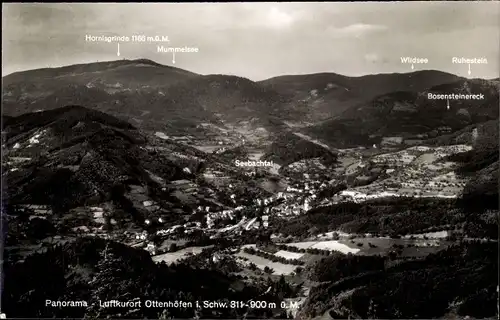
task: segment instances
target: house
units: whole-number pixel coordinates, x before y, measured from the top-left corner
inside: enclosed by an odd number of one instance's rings
[[[155,253],[156,255],[156,248],[155,244],[151,243],[148,243],[146,247],[146,250],[150,252],[150,253],[154,255]]]
[[[212,260],[215,264],[216,263],[222,260],[222,256],[220,254],[216,253],[212,256]]]
[[[147,232],[144,231],[141,233],[136,234],[135,238],[138,240],[145,240],[147,237]]]
[[[307,199],[304,203],[303,209],[305,210],[303,211],[307,211],[305,212],[309,211],[310,207],[309,202]]]

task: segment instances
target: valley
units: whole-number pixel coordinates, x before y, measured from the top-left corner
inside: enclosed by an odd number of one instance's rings
[[[448,290],[449,283],[435,284],[449,303],[475,304],[475,292],[496,290],[492,282],[485,284],[493,269],[492,247],[497,245],[498,208],[491,199],[498,199],[498,188],[493,179],[498,177],[498,116],[496,83],[465,80],[436,71],[349,78],[334,74],[277,77],[260,83],[233,76],[212,75],[204,76],[143,60],[128,60],[34,71],[4,77],[3,171],[8,229],[4,255],[6,277],[6,313],[27,316],[124,316],[120,309],[46,308],[42,301],[75,298],[91,302],[94,297],[138,299],[197,301],[207,300],[264,301],[274,308],[215,308],[153,309],[145,307],[127,311],[129,317],[191,316],[254,317],[310,319],[319,316],[337,318],[366,316],[369,311],[375,317],[413,317],[419,310],[405,309],[402,302],[392,311],[372,311],[371,303],[382,308],[389,294],[379,291],[386,286],[398,292],[399,284],[414,280],[431,287],[426,276],[444,273],[449,281],[466,282],[468,287]],[[452,112],[442,110],[433,102],[421,99],[413,79],[433,92],[444,86],[456,89],[477,85],[488,98],[482,105],[454,104]],[[35,282],[24,281],[19,270],[30,270],[35,263],[48,267],[54,260],[56,273],[48,278],[37,272]],[[451,275],[440,268],[446,261],[461,267],[464,273]],[[331,118],[325,119],[326,99],[332,106],[345,99],[339,110],[329,110]],[[425,314],[440,318],[446,311],[438,308]],[[268,163],[273,166],[242,166],[246,161]],[[161,81],[141,79],[154,70]],[[456,311],[461,315],[480,315],[478,310]],[[63,90],[54,78],[70,82]],[[297,110],[295,104],[310,104],[312,108]],[[415,272],[414,278],[404,278],[402,271]],[[478,260],[484,262],[485,272],[477,270]],[[200,281],[184,287],[187,278]],[[367,82],[368,92],[358,92]],[[463,266],[457,256],[468,258]],[[116,81],[114,92],[108,87]],[[380,81],[388,86],[376,88]]]

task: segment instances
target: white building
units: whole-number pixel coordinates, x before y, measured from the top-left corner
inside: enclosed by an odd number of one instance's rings
[[[303,209],[305,210],[303,211],[307,211],[306,212],[310,210],[309,200],[308,202],[307,198],[304,203]]]
[[[148,243],[146,247],[146,250],[150,252],[151,254],[155,254],[156,252],[156,246],[152,243]]]

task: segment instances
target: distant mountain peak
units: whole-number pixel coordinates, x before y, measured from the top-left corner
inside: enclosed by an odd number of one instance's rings
[[[166,66],[152,60],[144,58],[140,58],[138,59],[126,60],[124,61],[128,61],[132,63],[138,63],[149,64],[157,66]]]
[[[148,65],[148,66],[171,70],[189,75],[196,75],[198,74],[179,68],[161,64],[149,59],[142,58],[130,60],[126,59],[104,61],[100,61],[85,63],[75,64],[57,67],[41,68],[16,72],[2,77],[3,80],[14,81],[22,80],[27,75],[41,79],[65,76],[71,76],[86,73],[109,71],[122,67],[129,66]]]
[[[406,72],[391,72],[383,73],[369,74],[357,76],[349,76],[338,73],[330,72],[324,72],[301,74],[287,74],[273,77],[258,82],[267,83],[279,80],[296,79],[306,79],[313,80],[326,79],[326,80],[339,78],[340,79],[358,79],[367,77],[382,76],[428,76],[434,74],[439,75],[456,76],[450,73],[438,70],[432,69],[422,70]]]
[[[383,73],[373,74],[369,76],[380,75],[407,75],[411,76],[424,75],[426,76],[434,74],[446,75],[451,76],[455,76],[455,75],[444,71],[433,69],[424,69],[426,70],[421,70],[406,72],[401,72]],[[368,76],[370,75],[365,75]]]

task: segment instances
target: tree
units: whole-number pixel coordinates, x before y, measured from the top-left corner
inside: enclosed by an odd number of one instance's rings
[[[117,295],[116,288],[117,287],[116,283],[119,278],[124,272],[124,266],[117,258],[111,249],[108,242],[101,254],[101,258],[98,262],[96,268],[96,273],[90,283],[93,289],[92,297],[93,297],[88,309],[85,315],[85,319],[92,319],[104,317],[106,316],[106,309],[100,309],[99,300],[104,301],[112,300]]]
[[[170,314],[168,310],[169,309],[164,309],[161,313],[159,317],[160,320],[162,320],[171,319]]]
[[[264,272],[268,273],[269,274],[275,273],[273,272],[275,271],[271,268],[267,266],[264,268]]]
[[[275,290],[274,291],[274,295],[278,296],[280,300],[281,299],[288,296],[292,293],[292,289],[290,285],[286,281],[283,275],[281,275],[279,279],[275,284],[274,286]]]
[[[303,268],[299,266],[297,268],[296,266],[295,272],[298,276],[299,275],[303,272]]]
[[[174,252],[178,250],[177,244],[175,243],[171,243],[169,247],[169,251],[172,252]]]

